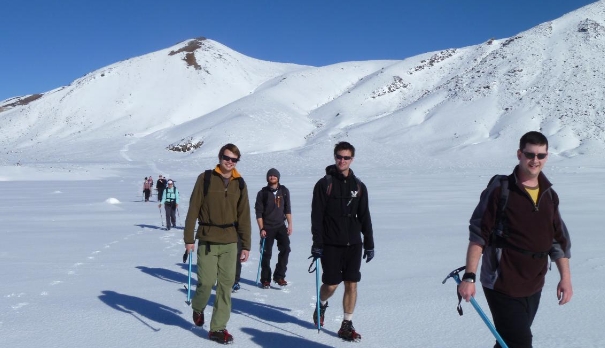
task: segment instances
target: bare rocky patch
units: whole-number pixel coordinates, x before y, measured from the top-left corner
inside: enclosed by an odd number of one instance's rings
[[[34,94],[23,98],[21,97],[14,98],[18,100],[13,102],[0,106],[0,112],[10,109],[17,106],[23,106],[28,104],[33,101],[38,99],[44,95],[42,94]]]
[[[193,138],[189,138],[187,139],[183,139],[179,142],[175,144],[170,144],[167,148],[167,150],[177,152],[188,152],[197,149],[203,145],[203,141],[198,141],[194,143]]]
[[[195,56],[195,51],[202,47],[203,41],[207,39],[203,37],[200,37],[189,41],[186,45],[179,49],[175,51],[170,51],[168,55],[171,56],[181,53],[185,52],[185,56],[183,59],[187,64],[187,66],[191,66],[197,70],[202,70],[202,67],[199,65]]]

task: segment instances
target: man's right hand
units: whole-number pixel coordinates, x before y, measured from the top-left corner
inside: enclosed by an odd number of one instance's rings
[[[476,290],[475,283],[468,282],[464,281],[461,281],[458,287],[458,292],[463,299],[467,302],[469,302],[472,295],[473,298],[476,294]]]
[[[185,244],[185,248],[187,253],[191,252],[195,252],[195,244]]]
[[[323,251],[323,249],[318,247],[312,247],[311,252],[311,257],[313,258],[313,262],[314,261],[321,258]]]

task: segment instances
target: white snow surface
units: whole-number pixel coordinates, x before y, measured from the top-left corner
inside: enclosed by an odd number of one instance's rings
[[[0,101],[0,187],[5,196],[0,211],[0,266],[0,336],[5,347],[123,347],[215,345],[206,339],[214,296],[206,310],[206,326],[194,327],[183,284],[187,282],[187,266],[181,263],[184,250],[182,228],[194,182],[203,170],[215,166],[219,146],[231,141],[242,149],[242,160],[238,165],[248,184],[251,197],[265,184],[265,173],[271,166],[280,170],[283,184],[291,190],[294,225],[286,288],[262,290],[255,286],[260,240],[254,223],[252,256],[242,269],[242,289],[233,296],[233,311],[227,327],[240,347],[350,347],[335,336],[342,319],[342,286],[330,301],[324,329],[318,333],[311,320],[315,302],[315,275],[307,273],[311,245],[310,206],[313,186],[332,162],[333,144],[346,139],[358,148],[352,169],[367,184],[375,234],[376,258],[363,266],[354,321],[364,347],[489,347],[495,341],[471,305],[464,303],[465,316],[457,316],[455,282],[440,283],[450,271],[464,264],[468,235],[468,221],[482,190],[493,174],[509,174],[517,161],[515,154],[519,137],[528,130],[542,130],[550,139],[550,155],[545,171],[560,196],[562,213],[572,237],[572,278],[575,294],[569,305],[558,306],[555,290],[559,277],[555,266],[547,276],[540,309],[533,326],[535,347],[605,347],[602,323],[605,266],[602,206],[605,188],[601,183],[605,170],[604,114],[605,66],[602,53],[605,46],[605,1],[600,1],[514,36],[469,47],[429,53],[399,61],[344,62],[322,68],[260,61],[240,54],[212,40],[196,39],[103,68],[20,106],[27,96]],[[175,180],[182,197],[176,229],[165,231],[156,201],[142,202],[142,178],[160,174]],[[166,151],[167,146],[189,140],[204,142],[199,149],[185,153]],[[198,68],[187,64],[186,45],[202,43],[193,51]],[[477,301],[489,313],[482,293],[478,290]]]

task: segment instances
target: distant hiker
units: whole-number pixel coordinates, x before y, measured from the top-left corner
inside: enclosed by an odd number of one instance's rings
[[[160,174],[155,186],[157,191],[158,202],[160,202],[162,201],[163,193],[166,187],[166,185],[167,183],[165,178]]]
[[[235,167],[241,156],[240,150],[233,144],[225,144],[218,153],[219,164],[212,170],[208,170],[199,175],[191,195],[184,231],[185,248],[187,252],[195,251],[195,239],[198,239],[197,262],[197,273],[198,281],[195,295],[192,300],[193,318],[194,324],[201,327],[204,323],[204,310],[210,297],[213,287],[216,281],[216,292],[210,325],[209,338],[220,343],[231,343],[234,337],[225,329],[231,313],[231,292],[235,277],[238,236],[242,243],[241,263],[248,260],[251,243],[251,230],[250,211],[247,188],[240,174]],[[196,221],[200,221],[198,229],[194,236]]]
[[[273,279],[279,286],[285,286],[288,284],[285,278],[290,250],[290,236],[293,230],[289,189],[280,184],[280,173],[276,168],[270,168],[266,175],[267,185],[260,190],[257,194],[255,205],[255,211],[261,239],[265,238],[261,266],[262,268],[260,277],[263,288],[270,288],[271,272],[271,266],[272,248],[275,240],[277,240],[277,247],[279,251],[277,264],[273,275]],[[283,222],[287,221],[287,225]]]
[[[148,178],[148,179],[150,190],[150,194],[151,192],[151,191],[154,187],[154,181],[150,175]]]
[[[145,177],[143,187],[144,198],[145,202],[148,202],[149,200],[150,195],[151,191],[151,185],[150,185],[147,177]]]
[[[171,230],[171,226],[176,228],[176,211],[178,207],[179,201],[179,193],[178,189],[174,185],[173,180],[169,179],[167,182],[167,187],[164,191],[162,196],[161,203],[158,205],[160,208],[163,203],[165,208],[166,214],[166,222],[167,230]]]
[[[363,247],[363,257],[368,263],[374,258],[374,245],[372,224],[369,208],[367,187],[354,174],[350,167],[355,155],[355,148],[349,142],[340,142],[335,145],[334,152],[335,164],[327,167],[325,176],[316,183],[313,192],[311,218],[313,241],[311,252],[313,260],[320,258],[323,272],[320,293],[320,308],[316,308],[313,319],[317,326],[317,311],[320,315],[320,325],[323,326],[325,313],[328,304],[328,300],[334,293],[340,283],[344,281],[345,287],[343,301],[344,319],[338,332],[340,338],[350,341],[357,341],[361,339],[361,335],[353,327],[352,319],[357,297],[357,284],[361,278],[360,270],[362,258],[362,245]]]
[[[479,259],[483,253],[480,280],[496,329],[509,347],[532,347],[532,335],[531,326],[537,312],[548,266],[548,257],[556,263],[561,278],[557,286],[557,296],[560,306],[571,300],[573,293],[569,264],[571,242],[567,229],[559,213],[559,197],[542,171],[548,159],[548,140],[541,132],[531,131],[521,136],[517,157],[519,161],[512,174],[505,176],[495,176],[481,194],[479,202],[472,215],[469,228],[470,236],[466,259],[466,270],[458,289],[460,296],[468,302],[476,293],[475,282]],[[495,347],[501,347],[497,342]]]

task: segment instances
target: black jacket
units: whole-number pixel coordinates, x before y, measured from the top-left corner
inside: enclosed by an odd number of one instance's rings
[[[159,193],[159,191],[160,191],[164,192],[163,191],[166,187],[167,182],[166,179],[158,179],[155,186]]]
[[[313,193],[311,218],[313,239],[313,246],[323,248],[323,244],[332,245],[341,245],[364,244],[364,248],[368,250],[374,249],[373,233],[368,201],[368,194],[366,186],[354,176],[353,170],[349,170],[349,176],[345,177],[337,171],[336,166],[332,165],[326,168],[326,175],[316,183]],[[332,176],[330,191],[328,195],[328,184],[327,176]],[[363,242],[361,237],[363,233]]]

